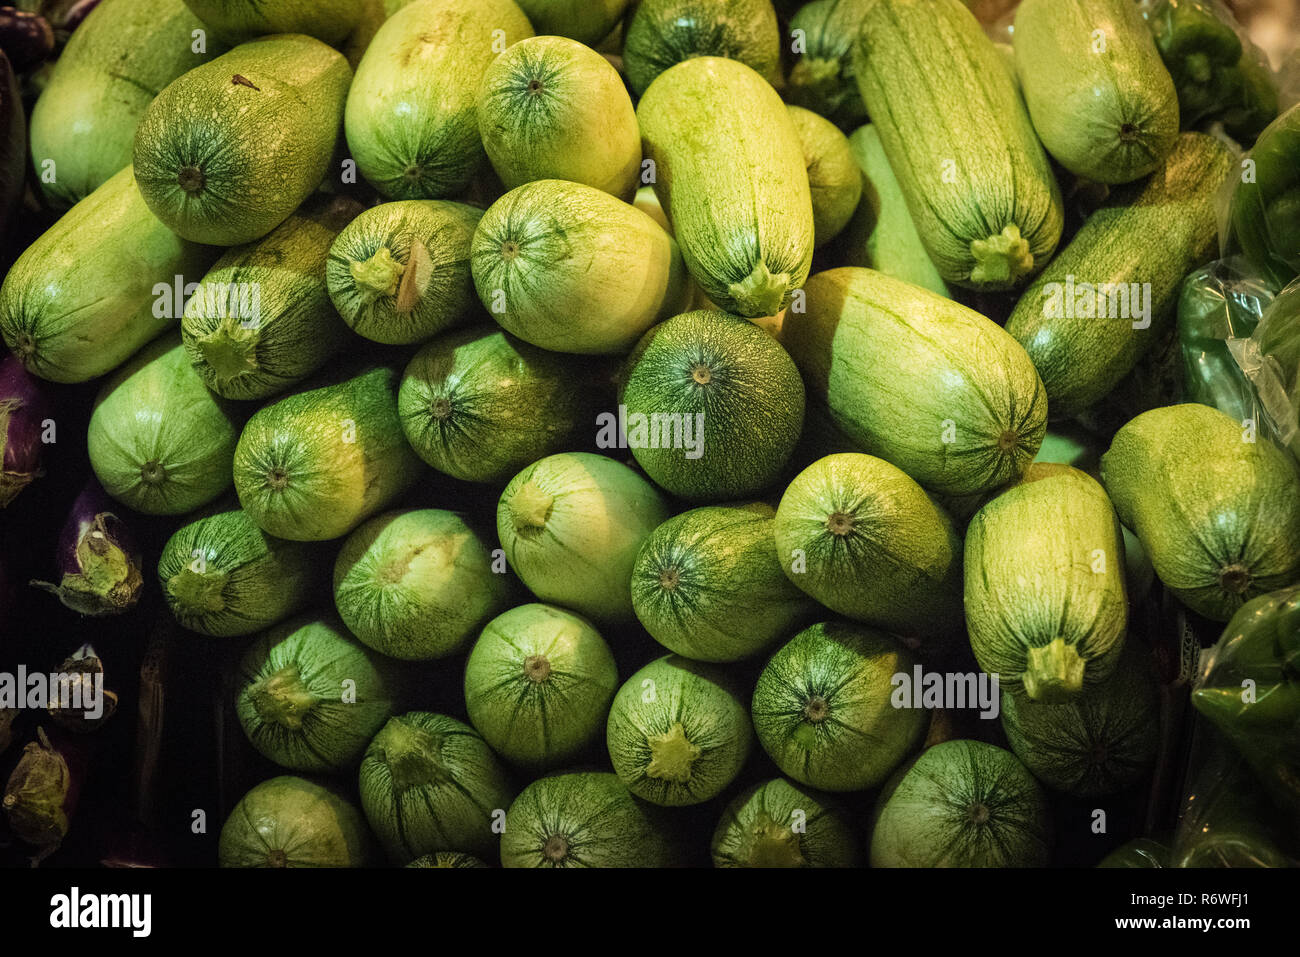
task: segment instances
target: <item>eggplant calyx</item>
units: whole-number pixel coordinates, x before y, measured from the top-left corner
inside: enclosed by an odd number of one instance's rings
[[[122,613],[137,604],[143,585],[143,577],[135,559],[127,553],[108,528],[109,513],[98,513],[78,540],[75,549],[76,570],[65,572],[57,586],[49,582],[33,581],[32,585],[56,595],[64,605],[81,614],[96,617]]]
[[[36,478],[40,476],[41,471],[27,472],[12,471],[7,469],[0,471],[0,509],[8,506],[20,492]]]
[[[249,691],[251,701],[256,712],[265,722],[277,724],[293,731],[301,730],[305,716],[317,705],[320,699],[307,687],[296,667],[290,665],[256,682]]]

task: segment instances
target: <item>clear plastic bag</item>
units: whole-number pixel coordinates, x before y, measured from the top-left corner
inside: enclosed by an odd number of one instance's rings
[[[1179,343],[1182,362],[1184,399],[1214,407],[1240,422],[1263,422],[1266,435],[1274,438],[1262,412],[1254,384],[1234,358],[1230,342],[1248,339],[1255,330],[1265,309],[1274,300],[1275,288],[1252,274],[1247,263],[1239,257],[1216,261],[1193,272],[1186,278],[1180,291],[1177,314]]]
[[[1248,601],[1231,619],[1216,645],[1203,651],[1190,699],[1198,715],[1197,736],[1202,739],[1193,757],[1192,786],[1175,843],[1175,861],[1182,854],[1240,859],[1246,866],[1283,866],[1294,863],[1294,844],[1300,837],[1300,589],[1298,585]]]
[[[1256,327],[1248,337],[1231,339],[1226,343],[1235,363],[1252,386],[1262,415],[1260,420],[1265,434],[1300,458],[1300,279],[1291,284],[1267,304]]]

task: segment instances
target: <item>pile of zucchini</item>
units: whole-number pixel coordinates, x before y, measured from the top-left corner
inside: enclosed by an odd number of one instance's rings
[[[3,622],[38,613],[59,657],[118,616],[164,615],[179,655],[229,648],[229,668],[213,690],[268,773],[222,783],[234,806],[205,854],[220,866],[1093,866],[1131,839],[1139,862],[1192,859],[1162,846],[1176,830],[1178,740],[1193,712],[1170,707],[1187,681],[1166,669],[1173,616],[1192,616],[1213,634],[1251,601],[1300,584],[1300,480],[1295,459],[1253,420],[1183,399],[1175,314],[1185,281],[1229,248],[1274,293],[1300,273],[1300,111],[1280,113],[1276,78],[1211,0],[1021,0],[1011,33],[988,31],[961,0],[302,0],[105,0],[0,13],[1,216],[0,358],[0,670],[9,666]],[[74,747],[0,698],[5,827],[41,859],[75,826]],[[58,539],[18,542],[4,527],[70,461],[79,491]],[[1268,728],[1250,759],[1300,750],[1300,715],[1251,716],[1202,689],[1196,705],[1234,728]],[[1290,661],[1269,671],[1274,712],[1300,692]],[[1300,826],[1271,833],[1268,861],[1295,860]],[[1300,802],[1273,780],[1271,814]],[[190,754],[216,759],[216,740],[192,740]],[[1124,825],[1097,832],[1097,808]]]

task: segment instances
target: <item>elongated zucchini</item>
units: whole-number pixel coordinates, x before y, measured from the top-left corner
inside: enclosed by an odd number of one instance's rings
[[[1163,166],[1147,180],[1117,192],[1107,204],[1093,213],[1068,245],[1021,296],[1005,328],[1025,347],[1043,379],[1053,417],[1077,414],[1110,392],[1128,374],[1171,319],[1183,277],[1212,258],[1216,246],[1217,228],[1214,199],[1231,166],[1228,150],[1212,137],[1196,133],[1183,133]]]
[[[1018,92],[997,50],[960,0],[878,0],[867,9],[854,53],[854,71],[861,93],[904,194],[921,238],[944,279],[977,289],[1013,289],[1043,268],[1059,242],[1063,225],[1062,195]]]
[[[1035,457],[1045,432],[1047,407],[1044,389],[1025,351],[995,323],[972,310],[913,285],[866,268],[844,267],[817,273],[806,283],[806,314],[788,313],[780,338],[799,367],[812,398],[828,403],[831,419],[862,450],[890,462],[931,492],[964,495],[992,490],[1018,477]]]
[[[1128,183],[1150,173],[1168,156],[1177,138],[1179,123],[1177,94],[1148,29],[1132,0],[1024,0],[1016,13],[1013,38],[1017,73],[1033,124],[1051,155],[1072,173],[1106,184]]]
[[[688,270],[711,301],[724,310],[746,317],[773,316],[790,303],[794,290],[802,286],[810,268],[814,239],[812,204],[802,146],[794,124],[779,96],[758,73],[738,62],[718,57],[699,57],[678,63],[659,76],[646,92],[636,110],[646,156],[655,163],[655,190],[670,220]]]

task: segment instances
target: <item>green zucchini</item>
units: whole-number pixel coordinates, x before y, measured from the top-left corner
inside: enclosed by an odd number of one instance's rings
[[[218,846],[218,861],[221,868],[364,867],[373,863],[377,857],[374,841],[359,810],[333,786],[327,786],[296,776],[282,775],[263,782],[247,792],[234,808],[221,831]]]
[[[751,322],[719,312],[694,311],[675,316],[649,330],[631,353],[620,398],[628,420],[627,441],[636,460],[654,482],[672,494],[693,501],[721,501],[753,495],[773,485],[798,441],[804,410],[804,388],[797,369],[785,350],[767,333]]]
[[[1042,377],[1053,417],[1067,416],[1084,410],[1110,392],[1133,367],[1170,320],[1186,273],[1212,259],[1217,246],[1216,192],[1227,177],[1232,162],[1228,150],[1215,139],[1199,133],[1182,133],[1162,167],[1145,181],[1116,192],[1108,202],[1090,216],[1072,240],[1021,296],[1005,327],[1025,348]]]
[[[1129,641],[1113,675],[1064,704],[1038,703],[1003,687],[1001,699],[1001,723],[1011,748],[1023,764],[1046,786],[1085,800],[1119,793],[1139,782],[1154,766],[1160,739],[1159,693],[1146,650]]]
[[[861,197],[853,216],[838,238],[836,248],[837,262],[842,265],[870,267],[893,277],[918,285],[944,297],[950,297],[950,290],[926,250],[917,231],[900,186],[886,157],[876,127],[867,123],[849,136],[849,145],[863,179]]]
[[[515,793],[504,768],[483,739],[472,728],[446,715],[415,711],[389,719],[367,748],[359,770],[359,786],[363,812],[392,863],[405,863],[426,853],[463,848],[478,855],[495,852],[499,838],[495,826],[499,815],[504,813]]]
[[[604,57],[580,43],[557,36],[537,36],[518,41],[488,67],[479,86],[476,103],[479,128],[487,155],[503,184],[510,189],[540,179],[561,179],[585,184],[630,201],[640,182],[641,146],[635,111],[619,73]]]
[[[512,591],[508,577],[493,570],[489,544],[456,513],[439,509],[414,509],[382,514],[359,526],[345,541],[334,564],[333,583],[335,606],[348,629],[364,644],[388,656],[404,660],[442,659],[462,651],[487,621],[505,609]]]
[[[360,173],[385,197],[396,199],[437,199],[461,194],[486,161],[474,108],[480,80],[491,62],[514,42],[535,35],[526,17],[513,0],[426,0],[400,8],[380,27],[360,63],[348,95],[344,123],[347,142]]]
[[[840,126],[851,127],[866,121],[866,109],[858,90],[853,70],[852,48],[870,0],[813,0],[801,6],[789,22],[789,33],[794,54],[785,92],[789,102],[816,112]]]
[[[701,507],[677,515],[656,528],[641,546],[632,573],[632,603],[638,619],[655,640],[673,652],[698,661],[725,662],[751,657],[767,648],[813,614],[816,605],[787,579],[774,547],[772,507],[761,503],[741,505]]]
[[[1055,250],[1064,225],[1061,192],[1020,97],[998,53],[973,15],[959,0],[879,0],[867,8],[853,56],[855,77],[925,247],[945,280],[978,289],[1014,289],[1042,268]]]
[[[1134,531],[1149,555],[1158,577],[1174,594],[1196,612],[1217,621],[1226,621],[1250,598],[1293,584],[1300,575],[1300,480],[1285,453],[1219,411],[1200,404],[1183,404],[1144,412],[1120,429],[1101,461],[1101,478],[1124,524]]]
[[[181,527],[166,542],[157,565],[161,591],[175,619],[184,627],[208,636],[233,637],[259,632],[306,608],[320,590],[321,557],[311,545],[277,539],[266,534],[238,507],[202,517]]]
[[[134,148],[134,165],[140,191],[153,213],[178,235],[195,241],[228,246],[249,242],[268,234],[316,190],[329,169],[351,74],[345,58],[322,43],[303,35],[285,34],[250,41],[172,81],[150,104],[138,126]]]
[[[637,110],[645,155],[654,163],[656,192],[670,220],[686,266],[705,294],[721,309],[746,317],[773,316],[787,306],[808,275],[814,242],[812,204],[800,138],[780,97],[758,73],[734,60],[705,55],[679,63],[662,74],[640,100]]]
[[[803,148],[813,208],[815,246],[820,247],[833,239],[847,225],[856,209],[862,193],[862,177],[855,157],[844,134],[830,122],[812,111],[791,105],[789,111]]]
[[[155,218],[137,191],[132,170],[128,165],[65,214],[18,258],[0,286],[0,330],[7,345],[32,373],[55,382],[82,382],[111,371],[179,318],[181,294],[173,289],[201,276],[215,259],[218,251],[182,240]]]
[[[1047,404],[1041,381],[1023,348],[994,323],[972,310],[913,285],[865,268],[845,267],[818,273],[805,284],[807,313],[789,315],[781,339],[798,365],[812,397],[828,404],[833,422],[863,450],[896,465],[929,491],[962,496],[992,490],[1019,476],[1034,457],[1045,433]]]
[[[555,351],[589,354],[626,353],[652,324],[678,312],[685,305],[687,279],[676,241],[646,214],[600,189],[562,180],[541,180],[513,189],[487,209],[475,233],[471,249],[472,276],[482,303],[505,330],[531,344]]]
[[[86,439],[91,466],[107,492],[119,501],[147,514],[173,515],[187,513],[215,499],[230,486],[232,464],[242,416],[231,404],[213,395],[190,364],[177,333],[169,333],[151,343],[105,382],[94,403]]]
[[[234,459],[235,486],[242,506],[259,526],[276,537],[302,541],[333,539],[348,533],[368,517],[385,508],[410,487],[418,476],[421,464],[403,437],[396,409],[397,374],[391,367],[379,366],[330,384],[294,393],[262,408],[250,418],[239,438]]]
[[[776,778],[755,785],[738,795],[728,806],[714,833],[711,844],[714,867],[855,867],[861,864],[861,843],[849,815],[822,797],[783,778]]]
[[[506,611],[488,623],[466,660],[464,684],[465,705],[471,722],[495,751],[514,764],[539,769],[567,763],[583,752],[603,731],[611,700],[618,685],[617,667],[612,652],[597,630],[586,619],[554,606],[530,603]]]
[[[489,866],[477,857],[461,852],[444,851],[435,853],[423,855],[404,865],[410,868],[485,868]]]
[[[541,350],[491,325],[456,331],[437,337],[417,353],[406,367],[398,394],[398,408],[403,430],[414,451],[432,468],[461,480],[502,484],[527,465],[550,454],[585,446],[582,433],[589,428],[606,389],[600,379],[610,370],[579,357]]]
[[[331,304],[325,280],[325,267],[330,248],[340,230],[363,209],[355,200],[321,194],[311,199],[261,240],[228,250],[209,271],[187,303],[181,326],[187,354],[209,388],[226,399],[259,399],[280,392],[320,369],[343,347],[349,333]]]
[[[361,0],[223,0],[185,0],[186,6],[220,37],[231,43],[241,43],[266,34],[304,34],[335,46],[345,39],[360,19],[365,3]]]
[[[1044,867],[1049,859],[1051,836],[1050,812],[1044,791],[1012,753],[982,741],[955,739],[931,747],[893,777],[876,800],[870,844],[871,867]]]
[[[349,327],[364,338],[387,344],[408,344],[423,341],[474,316],[478,311],[469,265],[471,240],[482,216],[481,210],[461,203],[445,201],[407,200],[380,204],[364,211],[340,231],[332,246],[324,271],[331,301]]]
[[[725,57],[747,65],[773,86],[781,86],[780,37],[776,15],[769,0],[729,0],[721,3],[716,0],[640,0],[627,25],[623,48],[623,64],[630,86],[639,98],[657,77],[676,64],[698,57]]]
[[[965,546],[965,605],[972,650],[983,671],[999,675],[1003,688],[1023,690],[1031,699],[1053,704],[1071,700],[1112,673],[1124,644],[1127,623],[1124,548],[1116,513],[1100,484],[1083,473],[1062,465],[1062,472],[1012,487],[984,506],[968,525]]]
[[[607,37],[623,17],[632,0],[516,0],[539,35],[566,37],[593,48]]]
[[[226,51],[214,38],[200,45],[191,34],[204,26],[181,0],[103,0],[75,30],[56,62],[31,114],[30,149],[41,190],[53,207],[65,208],[79,202],[131,162],[136,128],[149,103],[165,86],[189,70]]]
[[[658,808],[634,797],[615,774],[606,772],[574,772],[541,777],[526,787],[509,807],[501,840],[501,862],[505,868],[587,868],[591,867],[652,868],[679,866],[683,861],[685,846],[672,818]]]
[[[620,779],[634,795],[661,806],[687,806],[709,801],[727,788],[744,765],[754,741],[749,711],[738,695],[738,688],[718,666],[699,663],[672,654],[652,661],[629,678],[616,693],[609,710],[606,740],[611,763]]]
[[[906,474],[881,459],[855,452],[827,456],[811,464],[790,483],[781,499],[774,525],[777,558],[792,583],[834,612],[905,635],[946,634],[960,627],[961,618],[961,542],[948,515]]]
[[[895,707],[891,702],[894,674],[912,672],[916,659],[893,637],[856,624],[830,622],[814,625],[798,633],[772,656],[757,680],[752,701],[754,727],[760,743],[783,773],[804,785],[830,791],[856,791],[875,787],[922,742],[929,717],[921,708]]]
[[[262,634],[248,649],[239,664],[235,708],[245,735],[256,750],[270,760],[293,771],[336,772],[354,769],[371,740],[392,714],[391,682],[387,664],[353,638],[334,617],[297,617]]]
[[[562,453],[539,460],[518,473],[502,492],[497,509],[497,531],[508,562],[526,586],[542,601],[558,604],[600,621],[626,621],[634,618],[630,583],[637,552],[650,533],[670,516],[667,503],[659,491],[638,473],[611,458],[588,453]]]
[[[1179,126],[1178,100],[1173,82],[1160,57],[1150,31],[1132,0],[1024,0],[1016,11],[1013,38],[1016,66],[1024,99],[1035,128],[1049,153],[1070,172],[1094,181],[1110,184],[1128,183],[1151,173],[1167,158],[1177,138]]]

